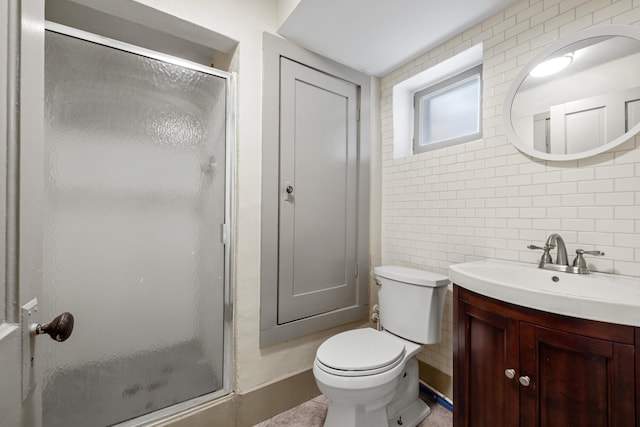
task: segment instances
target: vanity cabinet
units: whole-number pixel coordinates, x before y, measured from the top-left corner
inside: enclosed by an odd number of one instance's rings
[[[540,311],[506,303],[471,292],[454,285],[454,427],[545,426],[611,426],[619,427],[640,425],[637,415],[635,333],[634,327],[580,319]]]

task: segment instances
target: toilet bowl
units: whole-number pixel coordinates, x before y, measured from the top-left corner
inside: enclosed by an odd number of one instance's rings
[[[319,350],[314,362],[313,372],[319,389],[330,401],[325,427],[349,426],[360,427],[388,427],[387,407],[398,393],[402,379],[408,377],[407,369],[413,367],[416,372],[411,377],[416,379],[413,389],[418,392],[416,355],[423,346],[404,340],[385,331],[378,331],[369,327],[345,332],[335,336],[325,342]],[[420,407],[417,416],[421,420],[429,414],[428,406],[419,400]],[[391,414],[396,426],[399,418],[398,414]],[[331,351],[338,347],[343,348],[340,352]],[[403,422],[403,426],[410,425]]]
[[[379,267],[374,270],[377,282],[381,287],[379,297],[382,326],[387,319],[394,330],[359,329],[343,332],[328,339],[318,349],[314,362],[313,371],[316,382],[320,390],[329,400],[329,407],[324,427],[385,427],[394,426],[413,427],[429,414],[430,409],[419,397],[418,366],[416,356],[425,344],[439,341],[441,320],[448,280],[445,276],[419,270],[397,267]],[[432,324],[422,324],[426,320]]]

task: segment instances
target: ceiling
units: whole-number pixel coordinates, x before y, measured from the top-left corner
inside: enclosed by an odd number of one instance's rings
[[[277,31],[282,35],[309,49],[372,75],[383,76],[414,58],[513,4],[518,0],[309,0],[301,0]]]

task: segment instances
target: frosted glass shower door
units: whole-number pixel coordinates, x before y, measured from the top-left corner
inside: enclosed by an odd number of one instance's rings
[[[75,331],[66,343],[40,340],[43,369],[43,426],[104,426],[119,423],[223,388],[225,356],[225,320],[226,276],[225,246],[220,235],[226,216],[226,157],[228,76],[200,66],[188,66],[139,49],[132,53],[116,43],[116,48],[47,30],[45,61],[45,177],[43,318],[54,317],[58,312],[69,311],[75,316]]]

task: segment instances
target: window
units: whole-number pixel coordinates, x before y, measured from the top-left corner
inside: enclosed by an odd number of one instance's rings
[[[414,153],[418,153],[480,139],[482,135],[482,101],[482,66],[480,65],[437,84],[418,91],[414,95],[414,136],[413,141]]]

